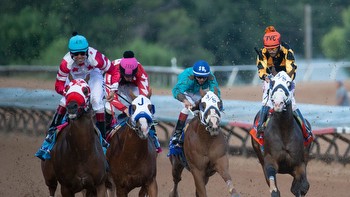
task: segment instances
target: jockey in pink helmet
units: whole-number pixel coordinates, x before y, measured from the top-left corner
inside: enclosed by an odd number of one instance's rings
[[[120,74],[118,90],[118,94],[115,94],[113,100],[109,102],[106,102],[105,109],[106,107],[106,118],[107,130],[110,130],[113,124],[113,120],[116,120],[113,117],[115,109],[122,112],[123,116],[129,116],[128,108],[127,105],[132,102],[132,100],[129,94],[130,90],[136,95],[141,94],[145,96],[149,93],[150,89],[149,85],[148,76],[143,67],[137,60],[134,55],[133,51],[125,51],[122,58],[112,61],[112,65],[116,67]],[[105,80],[107,87],[111,84],[110,74],[105,74]],[[161,152],[161,148],[158,139],[154,140],[157,150],[157,152]],[[123,99],[125,99],[130,103],[122,102],[119,98],[120,95],[123,95]],[[156,132],[153,125],[150,129]],[[109,93],[109,87],[105,90]],[[155,133],[154,137],[157,138]]]

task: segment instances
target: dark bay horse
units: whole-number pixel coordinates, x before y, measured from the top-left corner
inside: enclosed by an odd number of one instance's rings
[[[66,95],[66,101],[69,120],[68,125],[61,130],[57,136],[57,140],[51,152],[51,160],[42,161],[42,169],[45,181],[50,190],[50,196],[54,196],[58,181],[61,186],[61,193],[63,197],[74,197],[75,193],[83,191],[84,196],[106,196],[106,190],[105,184],[107,177],[107,169],[108,165],[102,149],[99,137],[95,130],[92,111],[90,108],[89,101],[90,90],[87,84],[83,79],[70,81]]]
[[[306,173],[306,168],[308,161],[310,145],[304,147],[304,140],[301,129],[293,115],[291,96],[292,92],[288,90],[292,80],[283,70],[274,77],[274,84],[271,90],[271,99],[273,107],[273,111],[271,116],[268,121],[264,134],[264,151],[252,135],[252,145],[262,166],[266,181],[270,188],[271,197],[280,196],[280,192],[277,186],[276,173],[289,174],[294,177],[291,188],[291,192],[296,196],[305,196],[309,188],[309,184]]]
[[[145,196],[156,197],[158,194],[158,188],[156,180],[157,164],[156,160],[157,154],[155,147],[149,135],[149,130],[153,123],[154,106],[150,100],[151,92],[146,96],[140,95],[136,97],[131,93],[133,100],[129,108],[129,112],[130,116],[125,124],[116,127],[111,133],[110,142],[110,146],[107,150],[106,156],[110,166],[110,173],[109,180],[112,185],[110,194],[111,196],[126,197],[130,191],[137,187],[141,187],[139,194],[139,196]]]
[[[216,94],[210,91],[207,92],[201,91],[201,95],[202,97],[199,104],[199,115],[195,117],[190,121],[185,129],[184,146],[183,148],[188,165],[188,168],[193,176],[196,188],[196,197],[207,197],[205,185],[209,182],[209,177],[218,172],[228,187],[228,192],[233,196],[239,196],[234,187],[229,172],[229,163],[227,155],[228,146],[227,141],[219,126],[221,118],[220,109],[222,109],[222,102]],[[178,184],[181,180],[181,175],[184,168],[185,167],[179,157],[171,154],[169,156],[172,167],[172,173],[174,185],[170,193],[169,197],[175,197],[179,196],[177,190]]]

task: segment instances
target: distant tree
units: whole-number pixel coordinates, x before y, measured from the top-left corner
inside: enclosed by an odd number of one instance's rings
[[[106,53],[111,60],[114,60],[122,57],[123,52],[126,50],[130,50],[134,51],[135,55],[135,56],[141,63],[142,64],[146,66],[148,65],[159,66],[170,66],[170,62],[171,58],[175,56],[175,53],[168,49],[168,48],[160,46],[156,44],[150,43],[148,43],[141,39],[136,39],[134,40],[129,42],[129,43],[122,46],[117,46],[110,48],[106,50]]]
[[[329,58],[337,60],[346,59],[350,59],[350,54],[349,56],[348,52],[350,49],[350,7],[347,8],[347,9],[342,12],[342,18],[343,22],[342,26],[334,27],[325,35],[324,36],[322,40],[322,48],[323,52],[327,58]]]

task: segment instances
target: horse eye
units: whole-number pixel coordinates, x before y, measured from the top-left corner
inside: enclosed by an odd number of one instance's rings
[[[206,110],[205,109],[205,103],[203,102],[199,104],[199,109],[202,111]]]
[[[89,91],[87,87],[83,87],[82,90],[82,91],[86,97],[87,96],[89,95]]]
[[[70,87],[68,84],[66,87],[65,85],[65,90],[67,93]]]

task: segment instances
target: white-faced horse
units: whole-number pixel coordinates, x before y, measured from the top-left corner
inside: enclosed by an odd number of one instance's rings
[[[112,186],[112,196],[125,197],[133,189],[137,187],[141,187],[139,194],[139,196],[145,196],[156,197],[158,194],[158,190],[156,178],[157,164],[156,160],[157,154],[155,147],[149,135],[150,129],[153,123],[154,106],[150,100],[151,92],[146,96],[140,95],[136,97],[132,95],[133,100],[129,108],[130,117],[125,124],[116,127],[111,133],[110,146],[107,150],[106,156],[110,166],[110,175]]]
[[[309,183],[306,174],[306,168],[308,160],[310,145],[304,147],[304,138],[300,127],[293,114],[290,87],[292,81],[286,72],[280,71],[273,79],[273,86],[271,90],[271,99],[273,106],[273,111],[271,116],[268,121],[264,134],[264,149],[263,151],[257,141],[252,138],[252,144],[262,166],[265,176],[266,181],[270,188],[271,197],[280,196],[280,193],[277,186],[276,173],[289,174],[294,177],[291,189],[291,191],[296,197],[305,196],[309,188]]]
[[[58,134],[56,143],[50,153],[51,159],[42,161],[42,169],[45,181],[50,191],[50,196],[54,196],[58,181],[61,186],[61,193],[63,197],[74,197],[75,193],[83,191],[85,196],[105,196],[106,192],[105,182],[107,177],[107,172],[108,164],[103,152],[99,137],[94,128],[93,114],[89,104],[90,88],[83,79],[71,80],[66,95],[66,103],[69,120],[68,125],[61,130]]]
[[[216,94],[210,91],[207,92],[201,91],[201,95],[202,97],[199,104],[199,115],[193,118],[188,124],[185,130],[184,146],[183,147],[189,169],[193,176],[196,188],[196,196],[204,197],[207,196],[206,191],[206,185],[209,181],[209,177],[218,172],[228,187],[228,193],[234,196],[239,196],[234,187],[229,172],[229,163],[227,155],[228,145],[227,140],[221,131],[220,126],[222,102]],[[185,167],[179,157],[175,155],[170,155],[170,161],[172,165],[172,173],[174,185],[170,193],[169,197],[178,197],[178,192],[177,190],[178,184],[181,180],[181,175],[184,168]]]

